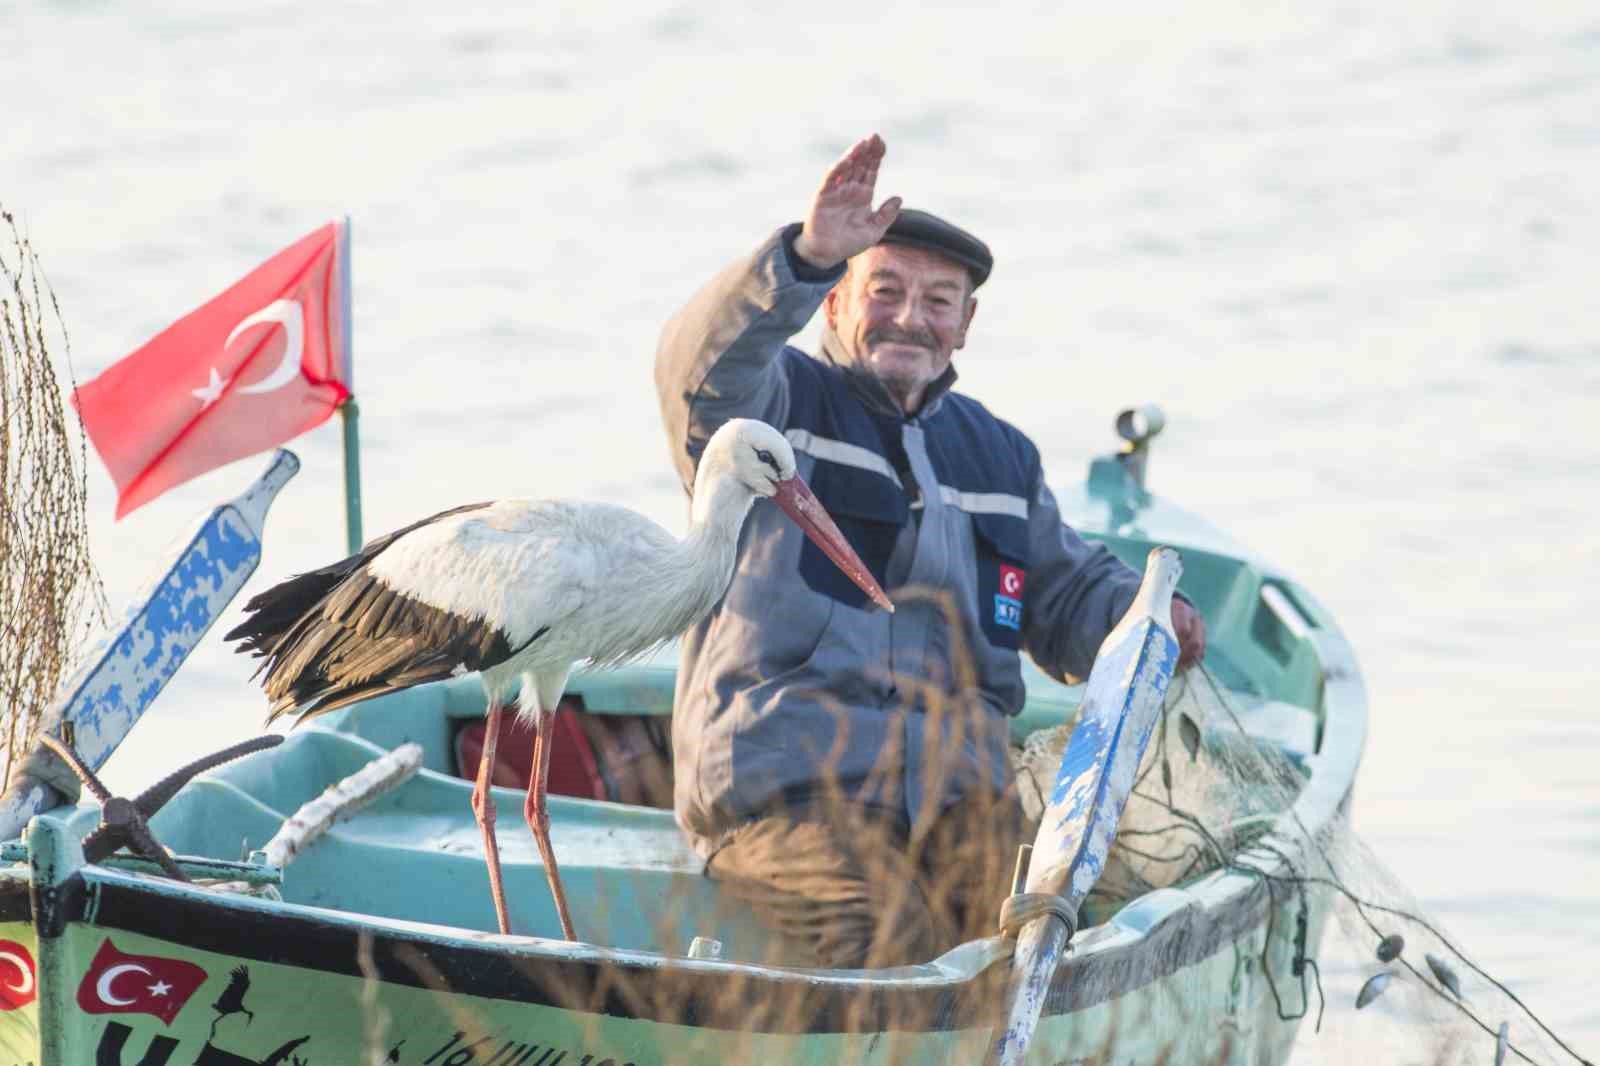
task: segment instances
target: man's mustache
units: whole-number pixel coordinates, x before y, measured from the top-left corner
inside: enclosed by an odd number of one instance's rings
[[[937,351],[937,342],[932,333],[927,331],[903,331],[894,327],[880,327],[866,332],[865,341],[870,346],[882,343],[893,343],[920,347],[932,351]]]

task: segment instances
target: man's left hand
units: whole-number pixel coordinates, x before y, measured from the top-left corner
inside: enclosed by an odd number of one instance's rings
[[[1206,626],[1198,611],[1181,599],[1173,598],[1171,605],[1171,617],[1180,648],[1179,670],[1184,670],[1203,659],[1206,646]]]

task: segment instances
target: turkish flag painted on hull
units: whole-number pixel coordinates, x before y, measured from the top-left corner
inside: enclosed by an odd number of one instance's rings
[[[20,942],[8,939],[0,939],[0,1011],[11,1011],[27,1005],[37,999],[37,965],[30,950]]]
[[[174,486],[227,463],[269,449],[324,422],[350,394],[349,354],[344,344],[347,288],[344,223],[329,223],[280,252],[237,283],[77,389],[72,399],[86,430],[118,489],[117,519]]]
[[[189,999],[207,979],[207,972],[199,965],[183,960],[121,952],[107,937],[99,948],[77,990],[77,1005],[89,1014],[126,1013],[144,1013],[153,1015],[169,1025]]]

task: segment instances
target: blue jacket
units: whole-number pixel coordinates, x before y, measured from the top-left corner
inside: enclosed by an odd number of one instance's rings
[[[843,268],[818,281],[797,275],[789,248],[794,226],[722,272],[665,326],[658,349],[656,381],[672,457],[686,488],[708,437],[729,417],[757,417],[785,431],[802,474],[897,606],[893,615],[878,609],[775,506],[757,505],[746,522],[734,577],[722,603],[685,638],[672,718],[678,821],[704,856],[712,854],[727,831],[764,812],[805,806],[832,790],[917,824],[975,790],[1000,791],[1011,785],[1007,719],[1022,707],[1021,649],[1056,678],[1086,676],[1101,641],[1131,602],[1140,578],[1102,547],[1089,545],[1063,524],[1033,443],[976,401],[949,391],[953,369],[930,388],[920,411],[907,418],[872,376],[851,370],[830,336],[819,359],[786,345],[808,323]]]

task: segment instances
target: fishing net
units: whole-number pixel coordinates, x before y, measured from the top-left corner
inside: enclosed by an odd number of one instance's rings
[[[1306,824],[1294,808],[1311,774],[1303,757],[1247,731],[1248,697],[1226,688],[1203,665],[1173,679],[1163,719],[1151,740],[1102,877],[1085,906],[1087,922],[1104,921],[1138,896],[1164,888],[1192,886],[1221,872],[1252,878],[1264,886],[1272,903],[1268,930],[1258,954],[1237,969],[1262,982],[1279,1019],[1302,1019],[1287,1061],[1301,1066],[1376,1061],[1427,1066],[1512,1062],[1582,1063],[1586,1060],[1546,1027],[1527,1005],[1466,953],[1350,826],[1344,814],[1316,828]],[[1033,733],[1014,755],[1025,810],[1037,819],[1072,728],[1066,725]],[[1165,982],[1152,1021],[1163,1026],[1203,1023],[1184,1049],[1212,1058],[1227,1043],[1216,1038],[1217,1019],[1188,1018],[1203,997],[1181,974]],[[1093,1061],[1119,1062],[1116,1040],[1107,1040]]]
[[[1085,1064],[1286,1063],[1296,1066],[1382,1062],[1408,1066],[1462,1066],[1500,1062],[1579,1063],[1583,1062],[1454,941],[1349,827],[1342,815],[1313,829],[1296,808],[1312,781],[1314,736],[1302,749],[1270,739],[1258,697],[1226,688],[1203,666],[1175,678],[1103,875],[1082,911],[1078,942],[1164,889],[1202,890],[1220,876],[1234,878],[1233,890],[1264,894],[1265,923],[1253,918],[1227,935],[1209,962],[1189,963],[1095,1007],[1070,1013],[1070,1028],[1039,1041],[1028,1062]],[[745,972],[721,973],[711,980],[628,965],[601,966],[591,983],[551,987],[540,962],[520,961],[529,979],[571,1011],[569,1032],[509,1033],[456,1000],[450,1031],[428,1047],[439,1062],[552,1064],[564,1048],[607,1047],[614,1064],[672,1061],[647,1045],[625,1058],[605,1019],[611,1014],[680,1019],[692,1027],[674,1030],[683,1061],[904,1064],[985,1062],[991,1039],[980,1014],[963,1013],[955,998],[943,1002],[951,1017],[927,1014],[927,998],[900,1006],[865,989],[839,996],[803,979],[781,984]],[[1037,820],[1072,728],[1070,724],[1036,732],[1016,749],[1014,764],[1025,814]],[[382,1063],[405,1026],[382,1002],[376,986],[383,968],[364,946],[361,963],[368,993],[361,1006],[368,1063]],[[1198,908],[1144,931],[1148,940],[1119,965],[1138,968],[1211,933],[1217,915]],[[673,900],[644,899],[659,925],[654,950],[708,958],[686,942]],[[999,1003],[1008,970],[1003,951],[978,964],[983,978],[963,987],[959,999]],[[395,960],[440,994],[453,991],[450,977],[414,951]],[[750,954],[749,945],[730,940],[723,958],[760,967],[798,965],[780,952]],[[703,919],[705,932],[724,936],[738,921],[731,914]],[[884,982],[907,979],[906,971],[887,970]],[[820,1035],[807,1029],[822,1014],[828,1017]],[[1507,1024],[1504,1051],[1496,1049],[1501,1023]],[[1218,1005],[1252,1002],[1236,1012]]]
[[[1069,974],[1053,994],[1071,1001],[1028,1061],[1077,1064],[1288,1063],[1298,1066],[1376,1061],[1423,1066],[1500,1062],[1579,1063],[1583,1061],[1456,943],[1360,839],[1342,815],[1308,822],[1297,806],[1316,782],[1316,729],[1271,729],[1272,705],[1241,683],[1230,689],[1203,665],[1175,677],[1102,876],[1084,906],[1075,943],[1082,947],[1166,889],[1194,890],[1231,877],[1230,892],[1262,900],[1237,927],[1217,932],[1217,916],[1198,906],[1137,929],[1145,938],[1104,969],[1119,992],[1100,998]],[[362,932],[354,959],[363,982],[345,1015],[360,1022],[363,1066],[418,1061],[449,1066],[621,1066],[663,1062],[950,1064],[983,1062],[991,1044],[992,1012],[1006,989],[1009,950],[989,925],[940,962],[977,977],[950,981],[948,994],[896,995],[890,985],[934,981],[925,955],[914,973],[891,964],[852,983],[807,977],[777,941],[750,938],[750,915],[710,889],[705,878],[680,877],[683,896],[655,895],[627,883],[627,866],[649,867],[620,839],[610,880],[585,886],[613,909],[590,907],[578,935],[624,952],[577,944],[571,961],[552,966],[551,953],[506,951],[504,961],[560,1017],[510,1023],[484,999],[453,994],[473,988],[472,974],[410,943],[385,946]],[[972,673],[958,660],[947,683],[906,679],[900,690],[930,739],[922,748],[935,765],[961,748],[976,717],[956,694],[974,691]],[[1071,723],[1036,732],[1015,750],[1014,767],[1023,813],[1037,822],[1072,730]],[[861,851],[883,853],[875,876],[891,909],[897,894],[939,894],[944,885],[892,860],[899,843],[879,848],[865,825]],[[433,993],[449,1024],[417,1023],[381,986],[397,977]],[[671,1058],[612,1019],[662,1019],[680,1053]],[[1010,881],[976,856],[996,843],[975,832],[961,855],[1001,889]],[[486,900],[486,887],[475,873],[449,890]],[[684,966],[682,956],[743,964],[720,972]],[[524,882],[523,911],[544,899],[544,887]],[[476,854],[472,831],[439,845]],[[502,840],[523,835],[513,814],[502,823]],[[226,1020],[212,1041],[243,1039]],[[307,1052],[292,1059],[307,1066],[328,1061]],[[1184,950],[1211,936],[1206,953]],[[641,946],[656,959],[623,956]]]
[[[1342,812],[1311,825],[1303,811],[1317,771],[1318,733],[1270,727],[1274,705],[1241,685],[1227,688],[1204,666],[1175,677],[1104,873],[1081,912],[1076,944],[1104,946],[1108,926],[1137,929],[1144,938],[1101,970],[1057,981],[1054,1029],[1037,1040],[1030,1064],[1283,1063],[1299,1066],[1377,1062],[1439,1066],[1498,1062],[1579,1063],[1583,1062],[1453,940],[1350,828]],[[450,1029],[426,1048],[437,1062],[545,1065],[583,1059],[577,1048],[605,1048],[614,1064],[656,1062],[974,1064],[984,1062],[992,1042],[988,1018],[1006,989],[1008,950],[993,936],[966,944],[942,960],[981,975],[942,997],[877,995],[872,985],[928,979],[928,970],[884,970],[848,989],[832,990],[789,968],[803,965],[773,941],[739,939],[750,915],[703,909],[707,883],[694,878],[683,897],[617,894],[612,912],[588,915],[578,935],[602,941],[630,924],[653,925],[648,951],[744,964],[718,973],[605,958],[585,980],[552,983],[547,961],[513,957],[529,983],[568,1011],[559,1030],[508,1031],[466,999],[452,1000]],[[406,1021],[383,1004],[376,982],[396,965],[439,994],[458,990],[437,962],[409,948],[385,962],[364,946],[360,966],[368,981],[361,1005],[367,1063],[387,1062]],[[1068,724],[1034,733],[1014,754],[1023,812],[1037,820],[1072,727]],[[1202,899],[1220,878],[1231,880],[1220,896],[1251,896],[1258,901],[1220,933],[1218,913],[1200,903],[1143,926],[1127,916],[1175,887]],[[647,1041],[632,1048],[607,1019],[619,1016],[671,1019],[677,1057],[665,1057]],[[879,879],[888,893],[913,891],[912,879],[862,827],[863,851],[886,853]],[[953,709],[950,697],[931,691],[916,696],[922,715]],[[1097,999],[1094,984],[1102,980],[1120,990]],[[783,968],[795,978],[775,981],[763,967]],[[914,890],[940,891],[936,878]]]
[[[70,358],[70,346],[58,305],[31,244],[19,231],[11,214],[0,211],[10,239],[0,242],[0,483],[0,709],[5,748],[4,786],[30,746],[40,717],[92,631],[107,618],[104,589],[90,555],[86,516],[85,437],[65,411],[64,396],[49,347],[58,343],[64,362]]]

